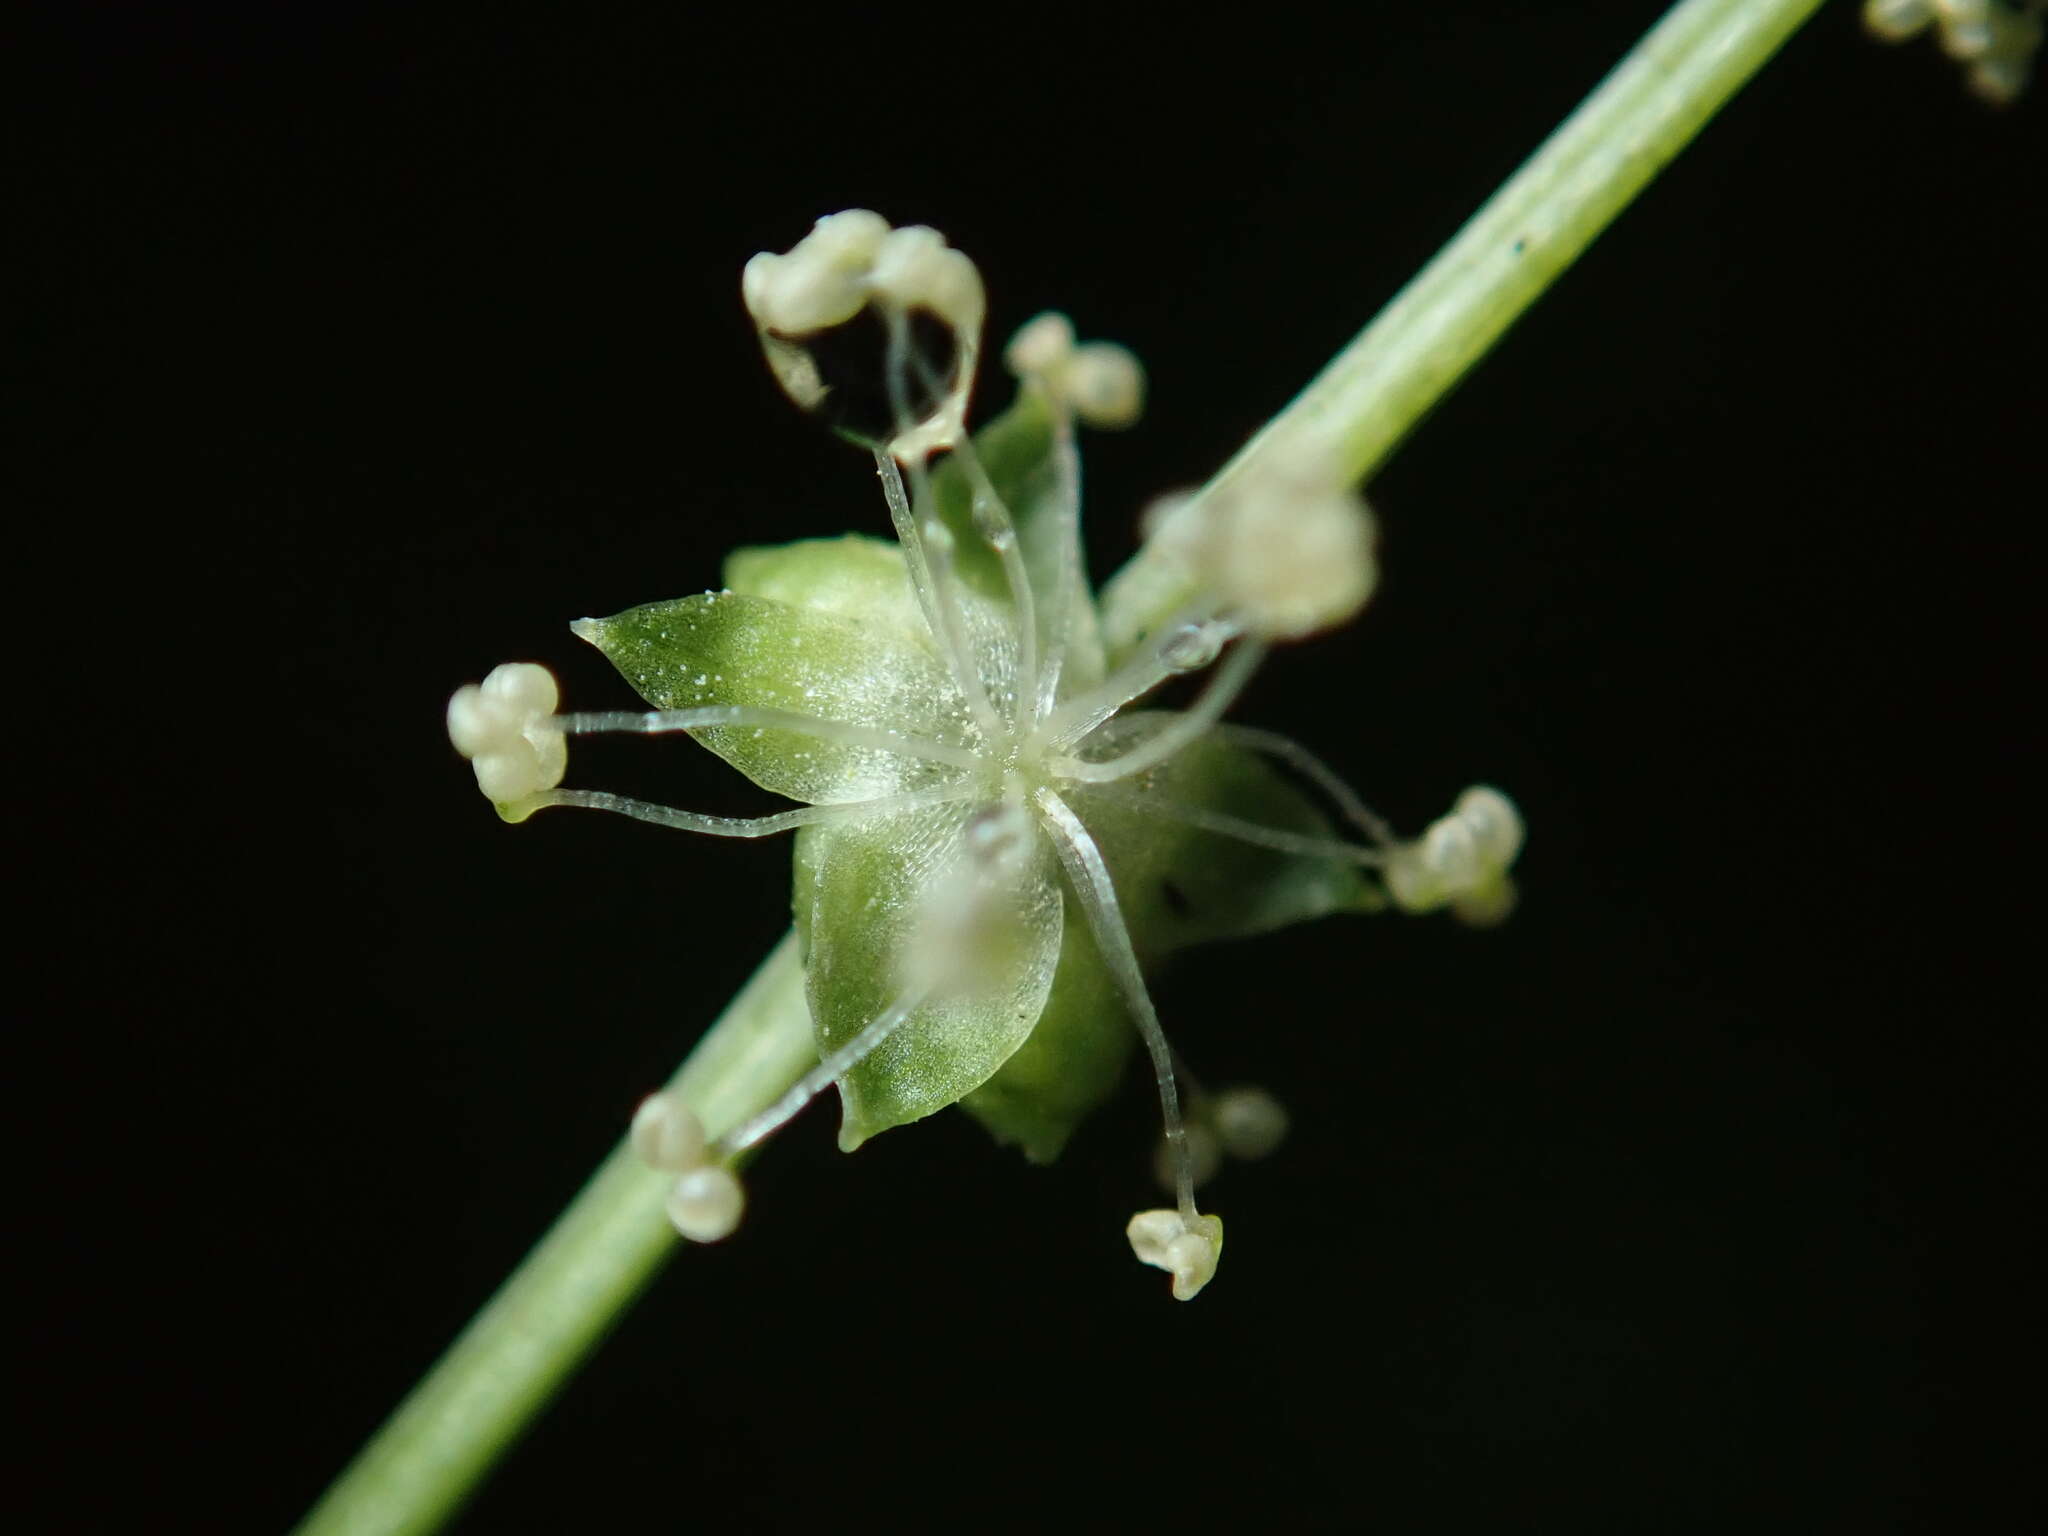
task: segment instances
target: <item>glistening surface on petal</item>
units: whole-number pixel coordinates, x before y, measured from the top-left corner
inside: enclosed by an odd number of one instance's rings
[[[1034,1163],[1054,1162],[1077,1126],[1113,1092],[1138,1038],[1086,922],[1074,915],[1064,926],[1052,991],[1031,1034],[992,1077],[960,1102],[1000,1142],[1016,1146]]]
[[[710,593],[631,609],[607,619],[578,621],[573,632],[599,648],[649,704],[664,710],[724,705],[765,707],[962,746],[973,739],[959,696],[936,657],[895,630],[831,613],[735,593]],[[864,746],[847,746],[787,730],[723,726],[691,733],[765,789],[813,804],[854,801],[936,784],[961,770]]]
[[[957,804],[869,819],[855,825],[807,827],[797,837],[795,899],[798,933],[805,947],[807,987],[820,1053],[845,1045],[896,999],[906,981],[906,960],[930,911],[931,889],[949,876],[972,806]],[[924,1005],[842,1083],[842,1147],[850,1151],[875,1133],[922,1118],[959,1100],[993,1075],[1030,1035],[1047,1001],[1061,949],[1062,899],[1051,851],[1034,835],[1030,852],[992,899],[987,928],[994,937],[967,988]]]

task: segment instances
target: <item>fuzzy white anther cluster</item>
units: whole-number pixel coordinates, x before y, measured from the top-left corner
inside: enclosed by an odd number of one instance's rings
[[[1223,1240],[1222,1222],[1216,1215],[1197,1216],[1191,1226],[1177,1209],[1157,1209],[1140,1212],[1132,1217],[1125,1231],[1134,1253],[1141,1262],[1166,1271],[1172,1276],[1172,1293],[1176,1300],[1191,1300],[1216,1273]]]
[[[700,1243],[718,1242],[735,1230],[744,1211],[744,1189],[730,1168],[711,1162],[706,1134],[696,1114],[670,1089],[645,1098],[634,1115],[628,1139],[636,1155],[653,1170],[678,1176],[664,1206],[671,1222],[683,1238]]]
[[[560,700],[556,681],[546,668],[530,663],[508,663],[495,668],[481,684],[466,684],[451,697],[447,711],[447,730],[455,749],[472,762],[479,787],[486,797],[501,805],[518,801],[559,784],[566,770],[566,742],[562,732],[547,725]]]
[[[810,233],[786,254],[758,253],[744,267],[741,287],[746,307],[761,330],[786,337],[800,337],[845,322],[873,302],[902,312],[921,307],[940,317],[970,347],[979,335],[985,312],[985,295],[979,271],[965,254],[949,247],[940,232],[925,226],[894,228],[872,210],[855,209],[819,218]]]
[[[1865,0],[1864,23],[1873,34],[1888,41],[1904,41],[1932,27],[1938,31],[1941,49],[1964,66],[1970,88],[1983,99],[2001,105],[2018,98],[2027,84],[2033,57],[2043,41],[2043,13],[2048,10],[2048,0],[2023,0],[2017,9],[1993,0]]]
[[[955,444],[964,436],[966,411],[975,371],[986,304],[980,272],[965,254],[949,247],[940,232],[924,226],[893,227],[871,210],[854,209],[820,218],[810,233],[786,254],[759,252],[744,267],[741,290],[772,372],[787,395],[806,412],[821,408],[830,392],[804,338],[850,320],[872,305],[899,338],[912,310],[933,314],[950,329],[957,352],[950,389],[922,422],[898,421],[889,449],[904,461]]]
[[[1397,906],[1414,914],[1448,906],[1463,921],[1482,927],[1502,920],[1512,908],[1514,893],[1507,873],[1525,841],[1522,818],[1510,798],[1492,787],[1474,785],[1461,795],[1450,813],[1431,824],[1419,839],[1394,848],[1384,869],[1387,888]]]
[[[1066,315],[1047,311],[1017,331],[1005,351],[1005,362],[1014,375],[1035,381],[1088,426],[1115,430],[1136,424],[1143,412],[1146,384],[1144,369],[1134,354],[1118,344],[1100,341],[1077,345],[1073,328]]]
[[[1200,498],[1184,498],[1155,505],[1147,519],[1148,537],[1163,553],[1198,579],[1246,630],[1266,640],[1297,640],[1340,625],[1355,616],[1374,592],[1378,577],[1375,521],[1362,496],[1336,476],[1306,464],[1276,469]]]

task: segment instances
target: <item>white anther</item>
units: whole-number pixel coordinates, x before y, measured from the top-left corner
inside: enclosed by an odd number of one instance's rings
[[[911,226],[891,231],[875,256],[870,282],[873,298],[902,311],[924,307],[947,323],[967,349],[977,344],[985,313],[985,295],[979,270],[965,254],[948,246],[940,232],[927,226]]]
[[[1374,520],[1362,497],[1329,473],[1295,465],[1229,486],[1206,498],[1168,502],[1148,517],[1148,539],[1210,589],[1248,630],[1265,639],[1298,640],[1353,618],[1371,596],[1377,581]]]
[[[980,273],[968,256],[949,247],[940,233],[923,225],[894,229],[877,213],[857,208],[819,219],[810,233],[786,254],[756,253],[742,272],[742,296],[757,328],[768,363],[785,392],[804,410],[818,410],[830,391],[803,339],[852,319],[873,304],[894,327],[914,309],[929,311],[952,330],[957,353],[955,378],[944,400],[925,422],[900,428],[890,447],[902,458],[952,445],[962,434],[985,311],[985,296]]]
[[[1111,342],[1093,342],[1077,349],[1063,373],[1061,387],[1079,420],[1093,427],[1111,429],[1132,426],[1142,414],[1146,382],[1142,366],[1131,351]]]
[[[678,1179],[666,1202],[666,1213],[679,1234],[691,1242],[714,1243],[730,1235],[738,1225],[745,1207],[744,1189],[730,1169],[714,1164],[689,1169]]]
[[[2044,5],[2038,0],[2024,0],[2018,5],[1997,4],[1994,0],[1866,0],[1863,15],[1867,30],[1886,41],[1902,41],[1934,25],[1942,51],[1963,65],[1971,90],[1996,106],[2009,103],[2025,89],[2034,54],[2042,42]]]
[[[680,1174],[705,1163],[707,1136],[699,1119],[672,1090],[649,1095],[637,1108],[630,1127],[629,1140],[636,1155],[651,1169]]]
[[[1512,906],[1513,893],[1506,876],[1524,841],[1524,826],[1518,810],[1504,794],[1487,786],[1474,786],[1463,793],[1449,814],[1430,825],[1421,838],[1394,848],[1384,869],[1388,890],[1397,905],[1411,913],[1451,906],[1463,920],[1479,925],[1499,921]]]
[[[786,254],[758,253],[745,265],[742,284],[744,303],[760,329],[797,337],[845,322],[861,311],[871,299],[871,270],[891,230],[886,220],[869,210],[855,209],[819,218],[810,233]]]
[[[1289,1126],[1287,1112],[1271,1094],[1257,1087],[1241,1086],[1218,1093],[1210,1104],[1210,1117],[1223,1148],[1233,1158],[1250,1161],[1262,1159],[1276,1150],[1286,1136]]]
[[[1005,351],[1006,365],[1018,376],[1035,380],[1050,394],[1068,406],[1082,423],[1099,428],[1122,428],[1136,423],[1143,411],[1146,381],[1142,365],[1128,349],[1110,342],[1093,342],[1076,347],[1073,327],[1065,315],[1047,311],[1026,324],[1013,337]]]
[[[480,789],[489,799],[501,804],[518,801],[558,784],[566,771],[566,743],[562,733],[544,723],[553,715],[560,698],[556,682],[547,669],[531,663],[509,663],[495,668],[480,685],[464,685],[450,698],[446,723],[452,745],[472,763]]]
[[[1220,1217],[1197,1216],[1191,1228],[1176,1209],[1140,1211],[1127,1225],[1127,1237],[1138,1260],[1168,1272],[1172,1277],[1172,1293],[1177,1300],[1190,1300],[1215,1276],[1224,1234]]]
[[[1049,311],[1038,315],[1018,330],[1005,348],[1004,361],[1011,372],[1020,377],[1042,376],[1056,372],[1068,362],[1075,348],[1075,334],[1070,321],[1064,314]]]
[[[1934,19],[1934,0],[1867,0],[1864,13],[1865,26],[1874,34],[1887,40],[1902,40],[1912,36],[1929,25]]]
[[[1525,835],[1525,829],[1518,810],[1511,800],[1497,789],[1481,785],[1467,788],[1455,803],[1452,814],[1469,830],[1481,858],[1493,869],[1505,871],[1519,854]]]

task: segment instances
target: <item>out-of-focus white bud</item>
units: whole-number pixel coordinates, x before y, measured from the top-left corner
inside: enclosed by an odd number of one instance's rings
[[[886,436],[888,450],[907,462],[917,455],[952,446],[963,435],[986,308],[982,277],[970,258],[949,246],[940,232],[922,225],[893,229],[878,213],[857,209],[826,216],[787,254],[759,253],[748,261],[742,275],[742,294],[771,370],[788,396],[806,412],[823,408],[830,390],[808,340],[873,308],[895,336],[905,336],[912,312],[931,314],[950,332],[954,353],[943,397],[916,420],[897,420]],[[932,381],[914,376],[909,360],[892,351],[890,388],[905,397],[922,393]]]
[[[1371,596],[1378,578],[1375,520],[1361,495],[1333,475],[1299,466],[1275,469],[1207,496],[1164,503],[1147,517],[1148,541],[1198,579],[1246,630],[1268,640],[1296,640],[1337,626],[1353,618]]]
[[[1095,428],[1116,429],[1134,425],[1142,415],[1146,388],[1145,372],[1135,355],[1121,345],[1095,341],[1077,349],[1065,371],[1061,385],[1078,419]]]
[[[1219,1092],[1210,1103],[1209,1115],[1223,1148],[1231,1157],[1248,1161],[1263,1159],[1277,1149],[1286,1136],[1289,1126],[1287,1112],[1270,1093],[1257,1087],[1241,1086]]]
[[[725,1166],[707,1165],[691,1169],[680,1176],[666,1201],[666,1213],[679,1234],[692,1242],[707,1243],[721,1241],[735,1230],[744,1212],[745,1193],[735,1174]]]
[[[1035,317],[1016,333],[1005,350],[1005,363],[1017,376],[1034,380],[1089,426],[1110,429],[1132,426],[1142,415],[1146,389],[1144,369],[1133,352],[1112,342],[1093,342],[1077,346],[1071,321],[1055,311]]]
[[[486,797],[503,806],[558,785],[566,770],[566,742],[561,732],[544,723],[554,714],[560,697],[555,680],[545,668],[533,663],[508,663],[495,668],[481,684],[464,685],[451,697],[447,711],[447,730],[455,749],[472,762],[479,787]]]
[[[672,1091],[667,1090],[648,1096],[638,1107],[631,1124],[628,1140],[636,1154],[650,1169],[681,1174],[706,1162],[707,1136],[698,1116]]]

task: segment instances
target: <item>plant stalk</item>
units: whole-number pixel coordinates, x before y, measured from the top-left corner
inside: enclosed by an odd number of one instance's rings
[[[1458,381],[1817,8],[1822,0],[1680,0],[1452,239],[1283,411],[1262,429],[1195,495],[1204,499],[1275,464],[1321,463],[1345,484],[1367,479]],[[1121,657],[1198,595],[1191,577],[1149,546],[1127,563],[1104,591],[1104,633],[1113,658]]]
[[[405,1536],[433,1531],[457,1508],[648,1283],[677,1244],[662,1207],[672,1179],[646,1169],[622,1140],[527,1257],[345,1470],[298,1528],[299,1536]],[[670,1083],[715,1138],[778,1099],[817,1059],[794,932],[785,935],[691,1053]]]

